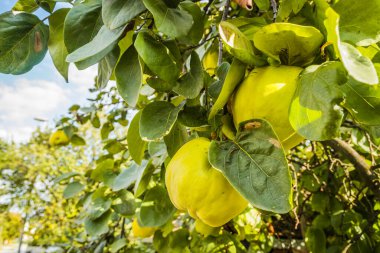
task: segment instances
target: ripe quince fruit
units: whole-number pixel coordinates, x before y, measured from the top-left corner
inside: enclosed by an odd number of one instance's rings
[[[288,150],[302,142],[304,138],[298,135],[289,122],[289,107],[297,87],[297,82],[298,76],[303,69],[299,67],[291,66],[267,66],[269,67],[256,68],[249,74],[236,91],[232,98],[231,105],[231,109],[235,126],[238,127],[239,123],[248,120],[255,118],[262,118],[268,121],[272,126],[277,135],[281,141],[285,150]]]
[[[183,145],[176,153],[168,164],[165,177],[169,196],[172,202],[177,209],[187,211],[192,218],[198,219],[209,226],[213,227],[217,227],[221,226],[243,211],[247,206],[248,202],[235,190],[220,171],[212,167],[208,160],[208,151],[211,142],[205,138],[196,138]]]
[[[58,130],[51,134],[51,135],[49,139],[49,143],[51,146],[62,145],[67,145],[69,143],[69,139],[64,130]]]
[[[133,234],[135,237],[146,238],[151,236],[155,233],[156,229],[155,227],[141,227],[138,222],[135,218],[132,224],[132,230]]]

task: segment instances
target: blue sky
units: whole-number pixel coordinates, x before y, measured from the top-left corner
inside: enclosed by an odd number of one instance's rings
[[[66,83],[55,68],[50,57],[49,53],[47,53],[44,60],[27,73],[20,75],[10,75],[0,74],[0,138],[22,142],[27,140],[34,129],[38,126],[54,126],[54,119],[65,113],[70,105],[77,103],[82,105],[86,103],[86,99],[90,96],[88,88],[92,87],[94,78],[96,74],[96,66],[91,67],[83,71],[78,71],[73,64],[70,66],[69,75],[69,83]],[[17,0],[0,0],[0,13],[10,10]],[[34,13],[42,18],[48,15],[46,11],[40,10]],[[38,118],[48,120],[45,124],[33,119]]]

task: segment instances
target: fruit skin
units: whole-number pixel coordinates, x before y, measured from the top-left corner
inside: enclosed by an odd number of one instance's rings
[[[197,138],[190,141],[181,147],[173,157],[167,167],[165,178],[170,199],[177,209],[187,211],[192,218],[201,220],[204,223],[212,227],[217,227],[221,226],[243,211],[247,206],[248,202],[234,189],[221,172],[211,166],[208,160],[208,150],[211,142],[205,138]]]
[[[290,124],[289,119],[289,107],[297,87],[297,82],[298,76],[303,69],[299,67],[291,66],[281,66],[277,67],[271,66],[254,69],[242,83],[233,96],[231,106],[235,126],[238,127],[240,122],[256,118],[264,118],[271,124],[282,143],[285,150],[288,150],[302,142],[303,138],[297,134]]]
[[[69,143],[69,139],[64,130],[58,130],[51,134],[51,135],[49,139],[49,143],[51,146],[62,145],[67,145]]]
[[[138,223],[137,219],[134,219],[133,223],[132,224],[132,230],[133,234],[135,237],[146,238],[151,236],[155,233],[156,229],[155,227],[141,227]]]

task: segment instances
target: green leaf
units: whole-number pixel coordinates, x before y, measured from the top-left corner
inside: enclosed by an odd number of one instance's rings
[[[105,122],[107,123],[104,123],[101,129],[101,136],[102,140],[103,140],[107,138],[108,138],[110,132],[114,129],[113,125],[109,122]]]
[[[235,140],[231,141],[212,141],[209,150],[209,160],[213,167],[221,171],[226,177],[233,187],[255,207],[264,210],[277,213],[288,213],[292,207],[292,187],[290,174],[282,145],[271,126],[268,122],[262,119],[256,119],[254,120],[242,122],[239,127]]]
[[[208,119],[210,120],[215,117],[215,116],[219,110],[221,110],[228,101],[233,92],[238,84],[242,81],[245,75],[246,65],[238,60],[234,59],[229,69],[224,81],[221,92],[220,93],[211,110]]]
[[[155,187],[147,191],[141,204],[140,211],[138,218],[139,224],[144,227],[144,226],[151,227],[158,227],[164,225],[172,216],[175,213],[176,209],[171,202],[167,192],[165,188],[161,186],[155,186]]]
[[[68,184],[65,189],[63,193],[63,197],[66,199],[72,198],[74,197],[82,191],[82,190],[86,187],[77,181],[75,181],[73,182]]]
[[[190,71],[181,77],[178,81],[176,85],[173,89],[175,92],[187,98],[193,99],[197,97],[202,89],[203,89],[204,84],[203,75],[203,69],[198,55],[194,50],[191,55],[190,67]]]
[[[342,1],[338,1],[333,7],[336,12],[340,15],[340,22],[339,29],[341,40],[350,43],[355,44],[358,46],[369,46],[376,43],[380,41],[380,22],[379,18],[380,8],[380,0],[363,1],[349,0]]]
[[[15,15],[11,12],[6,12],[0,15],[0,73],[11,74],[22,74],[32,69],[36,65],[42,61],[47,51],[48,40],[49,36],[49,28],[35,15],[27,13],[19,13]]]
[[[264,65],[266,61],[262,59],[255,55],[252,43],[239,29],[230,22],[223,21],[218,25],[219,33],[227,51],[232,55],[241,61],[250,65],[260,66]]]
[[[207,111],[204,107],[200,106],[196,106],[192,107],[188,106],[185,106],[183,110],[179,113],[178,117],[178,121],[185,126],[190,127],[200,127],[208,125],[207,116]]]
[[[139,96],[140,89],[142,84],[143,74],[142,66],[139,59],[137,52],[134,46],[130,46],[120,59],[116,67],[115,72],[116,82],[118,91],[120,95],[130,106],[135,107],[137,103]]]
[[[147,84],[155,90],[159,92],[170,92],[176,84],[175,82],[168,82],[161,79],[157,77],[151,77],[147,79]]]
[[[110,249],[109,249],[111,253],[115,253],[120,252],[118,251],[122,249],[127,245],[127,241],[126,238],[123,238],[119,239],[114,242],[110,245]],[[109,0],[105,0],[107,1]]]
[[[339,136],[339,128],[343,120],[344,114],[343,110],[338,106],[343,99],[343,95],[338,86],[346,82],[346,74],[340,62],[327,62],[321,65],[312,65],[302,72],[299,81],[298,88],[294,96],[290,109],[289,119],[292,126],[299,134],[311,140],[327,140]]]
[[[83,138],[76,134],[75,134],[71,137],[70,142],[75,146],[81,146],[86,145],[86,141]]]
[[[119,198],[117,198],[112,206],[113,210],[119,214],[123,216],[131,216],[135,214],[136,206],[134,195],[131,192],[127,191],[120,191],[118,194]]]
[[[106,87],[114,71],[114,69],[119,58],[120,50],[118,46],[117,46],[101,60],[98,65],[98,75],[96,81],[96,86],[98,89],[102,89]]]
[[[176,107],[172,104],[168,102],[162,101],[154,101],[146,106],[142,111],[140,122],[140,135],[143,140],[152,141],[158,140],[164,136],[168,135],[177,119],[179,111],[182,109],[184,104],[179,105],[181,106]]]
[[[64,25],[64,39],[66,47],[69,53],[71,53],[88,43],[97,35],[99,31],[103,24],[101,16],[101,8],[102,4],[101,0],[88,0],[75,5],[69,12],[66,17]],[[80,67],[80,63],[76,63],[77,67]]]
[[[306,232],[305,238],[306,246],[310,253],[325,253],[326,251],[326,236],[323,230],[318,228],[310,227],[309,227]]]
[[[170,157],[173,157],[175,153],[179,150],[180,147],[185,144],[188,140],[188,136],[187,132],[186,127],[185,127],[178,123],[176,123],[173,127],[168,135],[164,137],[164,139],[167,149],[167,151]]]
[[[204,16],[200,8],[197,4],[190,1],[184,1],[179,4],[179,8],[188,12],[192,17],[194,22],[189,32],[184,37],[180,37],[179,39],[190,44],[196,44],[199,42],[203,35],[204,27]]]
[[[152,14],[154,18],[155,24],[158,30],[163,33],[171,37],[176,38],[186,36],[189,32],[194,22],[192,16],[186,11],[168,7],[163,0],[143,0],[143,2],[146,7]]]
[[[136,164],[134,163],[128,168],[123,170],[115,179],[112,186],[112,190],[114,191],[118,191],[120,190],[129,188],[136,180],[138,176],[138,172],[140,171],[140,167]]]
[[[98,219],[101,216],[110,209],[112,202],[112,200],[108,198],[104,197],[95,197],[97,198],[92,198],[91,202],[87,208],[86,209],[87,215],[89,219],[94,220]]]
[[[108,151],[111,154],[116,154],[124,150],[125,150],[125,148],[123,144],[122,144],[117,140],[110,140],[103,148],[103,149]]]
[[[112,159],[106,159],[98,164],[94,170],[92,171],[91,176],[92,179],[102,182],[103,180],[104,182],[107,177],[107,175],[112,174],[112,173],[114,166],[114,160]]]
[[[372,84],[379,84],[379,79],[374,65],[369,58],[362,55],[359,50],[358,50],[353,46],[347,43],[341,42],[339,45],[339,50],[342,62],[349,74],[358,81],[363,83]]]
[[[327,32],[327,37],[328,41],[332,42],[334,46],[335,53],[341,60],[349,75],[358,81],[369,84],[378,84],[379,80],[376,70],[374,65],[368,57],[362,55],[360,51],[353,46],[347,43],[341,41],[338,31],[339,31],[339,16],[333,9],[328,7],[325,12],[325,18],[324,22]]]
[[[139,55],[147,66],[152,71],[156,74],[162,79],[169,82],[176,80],[179,74],[179,69],[173,57],[168,48],[164,46],[161,42],[157,41],[149,32],[143,31],[138,34],[134,44],[137,51]]]
[[[64,41],[64,26],[63,26],[65,18],[70,9],[68,8],[63,8],[56,11],[51,15],[49,17],[49,27],[50,35],[48,44],[48,48],[54,64],[59,73],[63,76],[67,83],[68,81],[68,75],[69,63],[65,61],[68,54]]]
[[[350,78],[346,84],[341,87],[344,93],[346,98],[345,102],[342,106],[349,111],[352,117],[359,123],[364,125],[375,126],[380,126],[380,85],[369,85],[357,82],[357,81]]]
[[[256,4],[260,11],[267,11],[269,9],[270,5],[270,4],[269,0],[254,0],[255,5]]]
[[[232,24],[240,30],[248,39],[252,40],[254,35],[257,31],[269,23],[267,21],[263,16],[259,17],[248,18],[244,17],[238,17],[233,19],[229,19],[225,21],[228,22]]]
[[[95,220],[92,220],[87,217],[84,222],[85,227],[86,231],[89,235],[94,237],[107,233],[109,230],[108,223],[111,217],[112,212],[111,211],[107,211],[109,212],[104,213],[101,217]]]
[[[15,4],[12,9],[14,11],[26,12],[31,13],[38,9],[39,7],[39,6],[35,0],[18,0]]]
[[[149,162],[145,160],[144,160],[138,170],[138,173],[137,173],[135,185],[133,190],[136,197],[138,197],[145,192],[150,181],[152,175],[154,171],[154,167],[150,161]]]
[[[302,66],[310,64],[314,59],[324,39],[324,38],[318,29],[310,26],[304,26],[288,23],[273,23],[262,28],[256,32],[253,38],[255,47],[264,53],[285,65],[293,65]]]
[[[76,62],[79,69],[84,69],[96,63],[104,57],[110,52],[112,51],[117,44],[119,39],[124,31],[124,27],[118,28],[113,30],[109,30],[106,26],[102,26],[97,35],[88,43],[84,45],[68,55],[65,61],[72,62]]]
[[[157,252],[168,253],[190,253],[191,251],[189,249],[190,245],[190,234],[188,229],[181,228],[179,229],[169,233],[170,234],[166,235],[162,232],[159,229],[155,234],[155,235],[153,239],[153,243],[154,247]],[[226,241],[228,240],[223,240]]]
[[[75,176],[80,175],[80,173],[76,172],[72,171],[74,172],[71,172],[65,173],[55,178],[53,182],[55,183],[53,184],[56,184],[68,179],[69,179]]]
[[[302,8],[307,1],[308,0],[280,0],[278,12],[277,21],[283,21],[288,18],[291,13],[297,14]]]
[[[141,0],[102,0],[102,18],[105,25],[111,30],[118,28],[126,24],[135,17],[146,9]]]
[[[140,125],[141,111],[139,111],[134,117],[128,129],[127,137],[128,149],[130,154],[132,158],[137,164],[141,164],[141,162],[143,158],[147,143],[140,137]]]
[[[323,192],[317,192],[312,195],[311,203],[311,207],[313,211],[316,211],[320,213],[324,213],[325,211],[329,206],[329,195]]]

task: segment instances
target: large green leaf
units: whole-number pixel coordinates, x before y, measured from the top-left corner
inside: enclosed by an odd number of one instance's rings
[[[125,169],[116,177],[112,186],[112,190],[114,191],[118,191],[120,190],[129,188],[132,184],[136,181],[139,170],[139,166],[138,165],[134,163],[129,168]]]
[[[125,238],[121,238],[115,241],[110,245],[109,249],[111,253],[115,253],[120,252],[120,250],[124,248],[127,244],[127,239]],[[105,0],[107,1],[109,0]]]
[[[171,201],[165,188],[161,186],[155,186],[155,187],[147,191],[145,195],[142,203],[140,208],[140,212],[138,218],[139,223],[142,226],[154,227],[158,227],[164,225],[172,216],[176,210]]]
[[[109,30],[106,26],[102,26],[97,35],[88,43],[84,45],[68,55],[66,59],[69,62],[73,62],[78,63],[78,69],[84,69],[96,63],[104,57],[110,52],[112,51],[117,44],[119,39],[124,31],[124,26],[113,30]]]
[[[163,80],[170,82],[175,81],[179,75],[179,68],[176,63],[173,56],[170,52],[168,48],[158,41],[147,31],[143,31],[138,34],[134,44],[137,51],[139,55],[147,66],[152,71],[156,74]]]
[[[306,246],[310,253],[325,253],[326,251],[326,236],[323,230],[318,228],[310,227],[309,227],[306,232],[305,238]]]
[[[75,5],[69,12],[66,17],[64,25],[64,39],[66,47],[69,54],[88,43],[95,37],[102,26],[103,22],[101,16],[101,8],[102,0],[88,0]],[[76,63],[77,67],[80,64]]]
[[[339,136],[339,128],[343,120],[344,114],[343,110],[338,105],[343,99],[343,95],[338,86],[342,84],[346,81],[346,74],[341,63],[337,62],[327,62],[319,66],[313,65],[307,68],[301,75],[299,81],[299,86],[294,96],[290,109],[289,119],[292,126],[300,135],[312,140],[327,140]]]
[[[188,136],[187,132],[186,127],[185,127],[178,123],[176,123],[173,127],[168,135],[164,137],[165,145],[166,143],[167,152],[171,158],[177,152],[181,146],[185,144],[188,140]]]
[[[203,81],[203,69],[198,55],[194,50],[191,55],[190,67],[190,71],[184,75],[178,80],[177,84],[173,89],[175,92],[187,98],[193,99],[197,97],[202,89],[204,85]]]
[[[98,67],[98,75],[96,79],[96,86],[98,89],[102,89],[106,87],[114,71],[114,69],[119,58],[120,50],[118,46],[117,46],[110,52],[99,62]]]
[[[353,118],[359,123],[365,125],[380,126],[380,85],[369,85],[355,81],[351,77],[346,84],[340,88],[345,94],[346,100],[342,107],[348,110]]]
[[[143,73],[142,66],[140,62],[139,57],[135,48],[132,46],[127,49],[127,50],[122,56],[119,61],[116,67],[115,72],[116,82],[118,91],[121,96],[131,107],[135,107],[137,103],[139,96],[140,89],[142,84]]]
[[[265,60],[262,59],[255,55],[252,43],[236,26],[229,22],[221,21],[218,27],[220,36],[224,44],[227,51],[232,55],[238,59],[243,62],[251,65],[260,66],[265,64]]]
[[[374,65],[368,57],[362,55],[358,49],[353,46],[349,44],[344,42],[339,42],[339,50],[342,62],[346,69],[352,77],[356,79],[357,81],[369,84],[379,84],[379,79]]]
[[[108,232],[109,230],[108,223],[111,217],[112,212],[110,211],[107,212],[102,215],[102,216],[95,220],[93,220],[87,217],[84,222],[85,227],[86,231],[89,235],[94,237],[97,236],[101,235]]]
[[[253,119],[253,120],[242,122],[239,127],[235,140],[231,141],[212,141],[209,150],[209,160],[213,167],[221,171],[232,185],[236,189],[255,207],[260,209],[277,213],[285,213],[289,212],[292,206],[292,190],[291,178],[283,148],[277,136],[269,123],[262,119]]]
[[[199,42],[203,35],[204,27],[204,23],[205,17],[202,12],[200,8],[197,4],[190,1],[184,1],[179,4],[179,8],[188,12],[193,18],[194,22],[190,30],[186,35],[186,36],[179,38],[182,41],[186,42],[190,44],[196,44]]]
[[[49,51],[52,58],[54,64],[59,73],[63,76],[67,83],[68,81],[68,75],[69,63],[65,61],[68,54],[64,41],[64,21],[66,16],[70,9],[68,8],[63,8],[54,12],[49,18],[49,27],[50,35],[48,45]]]
[[[133,191],[134,191],[134,195],[137,197],[141,196],[146,190],[148,186],[155,168],[154,167],[151,161],[143,160],[143,161],[139,167],[138,165],[138,168],[136,176],[136,180],[135,185]]]
[[[12,9],[14,11],[26,12],[31,13],[36,10],[37,10],[39,6],[36,1],[37,0],[18,0],[15,4]]]
[[[183,104],[176,107],[171,103],[163,101],[156,101],[147,105],[142,111],[140,122],[140,135],[143,140],[153,141],[158,140],[164,136],[168,135],[177,119],[179,111],[183,108]]]
[[[27,13],[22,13],[14,14],[11,12],[6,12],[0,15],[0,73],[13,74],[22,74],[32,69],[37,64],[41,62],[46,54],[49,36],[49,28],[35,15]]]
[[[340,16],[340,24],[339,29],[341,40],[347,42],[361,46],[369,46],[376,43],[380,41],[380,21],[379,17],[380,9],[380,0],[361,1],[353,0],[345,0],[341,1],[338,1],[333,7]]]
[[[90,203],[88,207],[86,208],[86,212],[89,219],[94,220],[98,219],[98,218],[110,209],[112,203],[112,199],[102,196],[97,196],[93,198],[92,198]]]
[[[323,42],[324,38],[318,29],[310,26],[304,26],[288,23],[274,23],[269,25],[265,26],[255,33],[253,38],[255,47],[256,47],[264,53],[285,65],[293,65],[302,66],[310,64],[314,59],[319,49]]]
[[[66,187],[63,193],[63,197],[66,199],[72,198],[74,197],[82,191],[85,187],[85,186],[80,183],[81,182],[75,181],[70,183],[69,183]]]
[[[340,25],[340,18],[338,14],[330,7],[322,5],[325,9],[324,18],[325,18],[324,22],[327,32],[327,39],[333,43],[334,47],[335,53],[341,60],[349,74],[351,76],[358,81],[369,84],[378,84],[379,80],[376,70],[374,65],[368,57],[362,55],[360,51],[353,46],[347,43],[341,41],[340,35],[338,33]]]
[[[124,25],[146,9],[144,5],[141,0],[102,0],[102,18],[104,23],[108,28],[112,30],[120,27]]]
[[[229,69],[226,77],[223,84],[222,89],[210,112],[209,116],[209,120],[211,120],[216,115],[219,110],[221,110],[228,101],[236,87],[241,82],[245,75],[246,68],[246,64],[243,63],[236,59],[234,59]]]
[[[132,158],[137,164],[141,164],[141,162],[143,158],[147,143],[140,138],[140,123],[141,111],[139,111],[134,117],[129,126],[127,136],[128,149],[130,154]]]
[[[291,13],[297,14],[302,8],[307,1],[308,0],[280,0],[279,5],[278,13],[277,17],[277,21],[283,21],[288,18]]]
[[[269,9],[270,5],[270,0],[254,0],[254,2],[261,11],[267,11]]]
[[[176,38],[186,36],[189,32],[192,27],[193,23],[194,23],[193,18],[187,11],[174,8],[169,8],[163,0],[143,0],[143,2],[146,7],[153,15],[155,22],[155,24],[159,31],[171,37]]]
[[[253,35],[260,29],[269,23],[267,21],[263,16],[259,17],[248,18],[244,17],[238,17],[233,19],[229,19],[225,21],[228,22],[232,24],[240,30],[249,40],[253,40]]]

